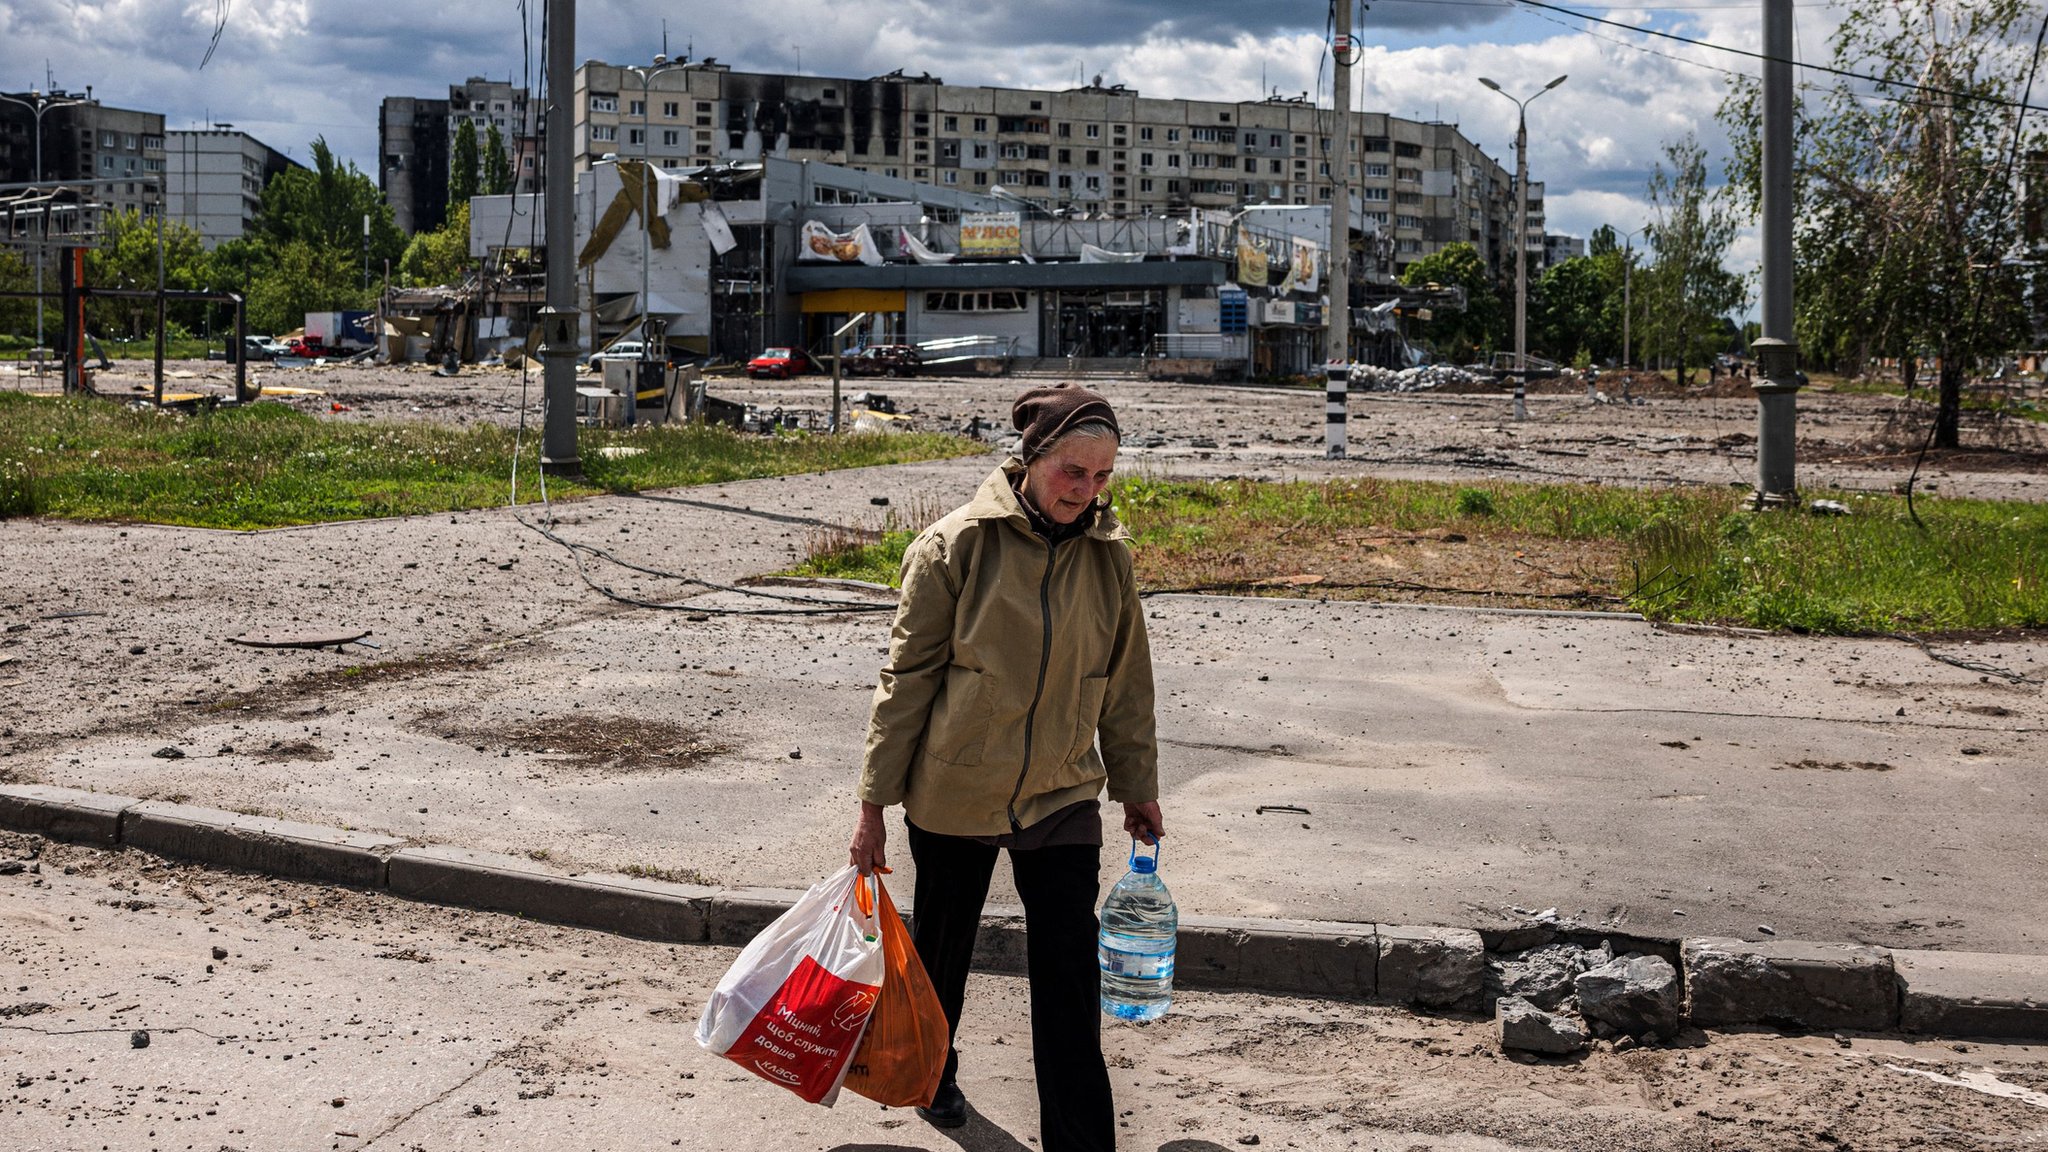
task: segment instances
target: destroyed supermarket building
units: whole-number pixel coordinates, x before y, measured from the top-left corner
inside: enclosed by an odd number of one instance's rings
[[[1299,97],[1240,102],[1145,98],[1129,87],[1101,83],[1060,91],[950,85],[933,76],[896,73],[865,80],[734,71],[709,59],[661,65],[642,71],[592,60],[577,70],[574,110],[578,169],[586,171],[611,156],[641,158],[668,169],[775,158],[812,161],[977,195],[1021,198],[1061,216],[1136,218],[1265,204],[1328,205],[1332,199],[1328,112]],[[1388,278],[1451,242],[1471,242],[1496,272],[1509,268],[1514,209],[1512,174],[1452,125],[1368,112],[1354,115],[1350,179],[1364,216],[1389,239]],[[1541,185],[1533,181],[1524,249],[1540,260],[1545,253]]]
[[[832,333],[859,312],[872,317],[858,343],[921,343],[929,359],[1001,361],[1056,357],[1189,360],[1189,374],[1304,372],[1321,361],[1325,326],[1326,208],[1199,209],[1121,218],[1058,216],[990,195],[818,163],[773,158],[656,174],[653,185],[642,184],[642,161],[602,161],[580,175],[576,207],[581,329],[586,350],[639,330],[643,298],[672,355],[743,361],[764,347],[791,344],[829,353]],[[490,268],[505,254],[526,259],[545,211],[537,196],[504,196],[472,200],[471,254]],[[1354,306],[1355,354],[1382,363],[1377,344],[1391,329],[1388,309]],[[1354,245],[1377,248],[1377,222],[1354,218]],[[1391,290],[1358,284],[1355,306],[1390,297]],[[499,330],[515,338],[531,319],[513,312]]]

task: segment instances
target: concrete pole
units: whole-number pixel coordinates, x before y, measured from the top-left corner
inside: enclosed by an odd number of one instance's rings
[[[1796,504],[1796,396],[1799,389],[1797,344],[1793,326],[1793,83],[1791,61],[1793,49],[1793,0],[1763,0],[1763,116],[1761,146],[1762,221],[1761,336],[1752,347],[1760,371],[1752,386],[1758,397],[1758,479],[1754,502],[1758,508]]]
[[[542,312],[543,340],[544,417],[542,467],[547,473],[559,475],[581,474],[575,419],[575,361],[577,354],[574,195],[571,103],[574,98],[575,42],[575,0],[545,0],[548,37],[545,62],[548,103],[545,111],[544,200],[546,305]]]
[[[1352,20],[1352,0],[1332,0],[1334,77],[1330,160],[1333,189],[1328,260],[1328,286],[1325,437],[1326,459],[1341,459],[1346,457],[1349,371],[1350,195],[1349,166],[1351,130],[1351,67],[1358,55]]]
[[[1514,245],[1514,257],[1516,265],[1515,334],[1515,366],[1514,417],[1518,422],[1526,419],[1526,388],[1527,372],[1526,333],[1527,269],[1527,219],[1526,106],[1518,101],[1518,125],[1516,137],[1516,219]]]

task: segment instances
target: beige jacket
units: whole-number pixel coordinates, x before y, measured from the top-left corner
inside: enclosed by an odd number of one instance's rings
[[[858,797],[878,805],[904,804],[910,821],[927,831],[960,836],[991,836],[1022,829],[1069,804],[1099,796],[1106,778],[1110,800],[1135,803],[1157,799],[1154,685],[1145,622],[1135,583],[1128,535],[1105,508],[1087,533],[1053,546],[1035,534],[1009,483],[1022,464],[1013,458],[986,479],[972,500],[927,529],[907,548],[889,657],[875,694]]]

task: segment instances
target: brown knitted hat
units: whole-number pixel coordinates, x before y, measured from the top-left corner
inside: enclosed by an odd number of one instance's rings
[[[1053,386],[1030,389],[1019,396],[1013,406],[1013,425],[1023,433],[1019,455],[1028,462],[1041,454],[1064,433],[1082,424],[1093,423],[1105,424],[1121,441],[1121,431],[1110,403],[1097,392],[1070,382]]]

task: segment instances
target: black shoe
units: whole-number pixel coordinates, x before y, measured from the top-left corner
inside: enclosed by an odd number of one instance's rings
[[[917,1108],[918,1115],[935,1127],[947,1129],[962,1127],[966,1121],[966,1102],[963,1094],[956,1083],[940,1084],[931,1105]]]

